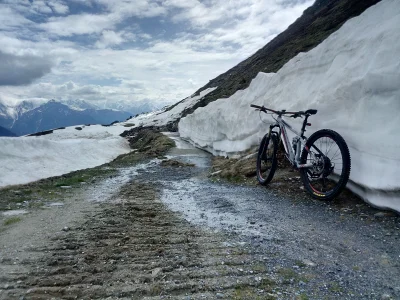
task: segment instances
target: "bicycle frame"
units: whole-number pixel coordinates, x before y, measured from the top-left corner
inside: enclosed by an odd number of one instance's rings
[[[290,163],[297,168],[309,168],[313,166],[313,163],[303,164],[300,163],[300,157],[302,149],[302,144],[305,145],[308,139],[304,136],[305,128],[307,124],[307,118],[304,120],[301,132],[298,132],[279,115],[276,119],[273,117],[276,122],[275,124],[270,124],[269,135],[270,137],[273,132],[278,136],[278,139],[283,141],[284,148],[286,153],[286,156]],[[296,143],[295,152],[293,150],[293,146],[289,139],[286,128],[295,134],[293,141]],[[272,129],[276,127],[279,127],[279,134]],[[306,148],[307,152],[309,150]]]

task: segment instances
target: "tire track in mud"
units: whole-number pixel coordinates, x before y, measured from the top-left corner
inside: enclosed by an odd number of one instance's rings
[[[252,298],[263,295],[263,299],[268,299],[268,294],[274,287],[274,283],[264,268],[263,253],[255,253],[239,244],[228,243],[222,235],[196,228],[166,209],[160,201],[155,186],[143,183],[131,182],[123,187],[116,201],[100,204],[101,211],[91,215],[84,223],[78,224],[63,236],[55,239],[53,244],[48,247],[31,249],[46,253],[40,261],[24,262],[30,270],[29,276],[24,276],[18,279],[20,283],[12,289],[7,290],[4,299],[53,299],[136,298],[157,298],[167,295],[171,298],[181,299],[190,294],[190,299],[218,298]]]

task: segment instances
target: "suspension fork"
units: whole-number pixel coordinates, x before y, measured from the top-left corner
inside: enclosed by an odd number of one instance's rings
[[[267,133],[265,136],[265,140],[263,144],[263,148],[261,153],[262,157],[260,158],[265,159],[266,147],[269,142],[269,138],[270,139],[272,134],[276,132],[273,131],[273,128],[277,127],[281,127],[277,124],[271,124],[269,127],[268,135]],[[280,136],[280,132],[279,130],[278,139]],[[278,142],[279,144],[279,140],[280,140],[279,138]]]

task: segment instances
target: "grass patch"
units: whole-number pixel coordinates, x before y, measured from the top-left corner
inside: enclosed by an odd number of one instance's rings
[[[6,226],[8,226],[19,222],[23,219],[21,217],[15,216],[14,217],[10,217],[5,220],[3,224]]]
[[[255,264],[252,266],[252,270],[257,273],[262,273],[267,271],[267,269],[265,265],[261,263],[256,263],[258,264]]]
[[[73,186],[80,183],[85,182],[85,179],[81,178],[74,177],[70,178],[69,178],[61,180],[55,183],[56,188],[57,187],[66,186]]]
[[[270,300],[275,299],[277,298],[272,295],[268,295],[268,293],[271,293],[274,288],[275,288],[276,284],[275,282],[267,278],[263,278],[260,283],[260,284],[254,287],[246,284],[240,284],[234,287],[234,291],[232,297],[232,299],[257,299]],[[261,289],[265,291],[261,294],[257,293]]]
[[[329,291],[335,293],[339,293],[343,292],[343,290],[341,286],[340,287],[339,283],[335,282],[330,282],[328,286],[329,286]]]
[[[60,188],[60,186],[67,186],[80,187],[82,182],[91,182],[105,176],[113,174],[117,171],[111,168],[105,168],[103,166],[90,169],[86,169],[72,172],[64,175],[40,180],[29,184],[16,186],[0,189],[1,196],[0,199],[0,210],[8,210],[24,208],[41,208],[45,202],[48,201],[60,200],[63,196],[64,192]]]
[[[297,260],[296,259],[295,264],[301,268],[307,267],[307,263],[306,265],[303,261],[299,260]]]
[[[280,268],[277,273],[282,276],[285,280],[297,279],[298,275],[293,269],[289,268]]]
[[[355,266],[354,265],[352,269],[354,270],[352,271],[360,271],[360,267],[356,265]]]

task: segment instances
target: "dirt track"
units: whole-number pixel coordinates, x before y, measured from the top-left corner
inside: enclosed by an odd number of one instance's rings
[[[288,199],[280,196],[279,191],[270,191],[257,187],[211,181],[206,177],[210,174],[211,156],[197,150],[183,147],[169,152],[168,159],[178,162],[165,163],[163,168],[159,159],[148,159],[138,164],[136,157],[130,167],[120,162],[113,166],[119,172],[104,176],[90,184],[78,185],[60,192],[55,200],[62,204],[33,209],[13,225],[2,225],[0,235],[0,299],[161,299],[371,299],[395,299],[400,298],[399,217],[389,214],[377,218],[377,210],[352,203],[339,205],[311,200]],[[357,214],[361,206],[363,215]]]

